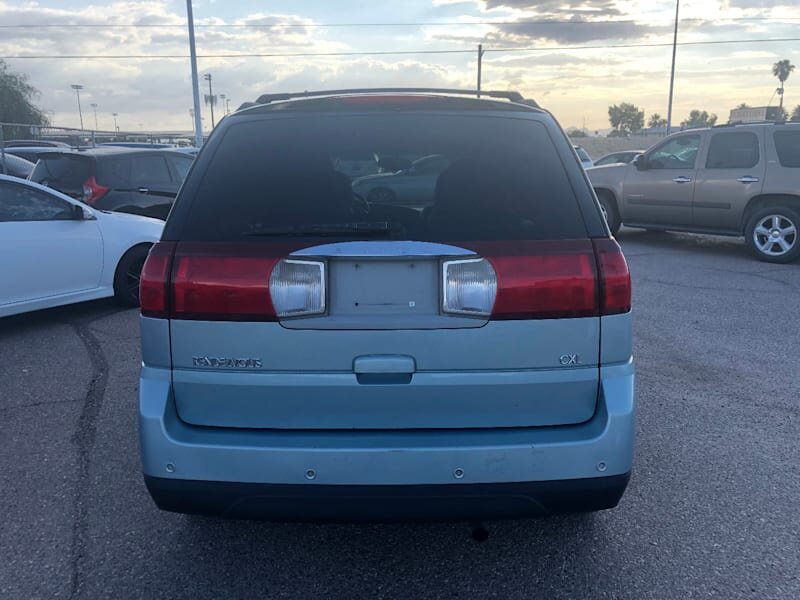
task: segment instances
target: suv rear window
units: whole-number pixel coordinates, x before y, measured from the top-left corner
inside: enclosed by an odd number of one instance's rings
[[[783,167],[794,168],[800,168],[800,130],[795,131],[776,131],[774,134],[774,141],[780,163]]]
[[[81,191],[85,181],[93,175],[94,165],[90,158],[78,155],[63,154],[59,155],[48,155],[40,156],[30,177],[32,181],[44,184],[67,193],[71,191]]]
[[[196,241],[230,240],[261,236],[340,237],[351,239],[381,238],[428,241],[542,239],[570,239],[587,237],[578,203],[557,150],[544,125],[531,120],[502,117],[381,113],[373,115],[308,115],[250,121],[228,127],[208,163],[189,177],[201,178],[197,185],[183,188],[196,190],[181,238]],[[364,164],[360,169],[335,169],[346,164]],[[420,158],[423,164],[433,162],[437,168],[418,169]]]

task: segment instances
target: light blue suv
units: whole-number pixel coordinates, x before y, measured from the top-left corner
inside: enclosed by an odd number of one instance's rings
[[[634,444],[634,371],[631,348],[631,289],[628,268],[567,137],[550,114],[514,92],[473,94],[448,90],[350,90],[262,98],[223,120],[202,150],[144,267],[141,285],[143,365],[140,388],[140,441],[145,482],[156,504],[164,510],[280,520],[484,519],[607,509],[617,504],[629,480]],[[353,190],[351,178],[333,168],[345,157],[368,161],[375,156],[446,157],[447,166],[430,184],[427,204],[373,203]]]

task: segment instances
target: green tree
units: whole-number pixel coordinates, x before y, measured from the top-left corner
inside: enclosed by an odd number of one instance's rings
[[[734,108],[736,109],[746,109],[751,107],[746,103],[741,103]]]
[[[648,120],[648,127],[653,128],[657,128],[664,127],[668,124],[666,118],[661,117],[660,113],[653,113]]]
[[[706,111],[701,111],[697,109],[693,109],[690,113],[687,119],[681,122],[681,128],[698,128],[713,127],[717,121],[717,114],[710,114]]]
[[[796,122],[800,122],[800,105],[797,105],[792,112],[791,117],[791,121]]]
[[[787,58],[774,63],[772,68],[772,72],[775,77],[777,77],[780,83],[780,87],[778,92],[780,96],[780,102],[779,106],[783,109],[784,91],[784,83],[796,67]]]
[[[34,100],[39,96],[38,90],[29,84],[26,75],[13,72],[4,60],[0,60],[0,122],[7,122],[37,125],[48,125],[48,119],[42,110],[34,104]],[[24,128],[6,127],[3,134],[9,137],[17,137]]]
[[[608,108],[609,121],[614,130],[611,135],[614,136],[621,136],[640,131],[644,125],[644,111],[640,110],[633,104],[624,102],[618,105],[613,105]]]

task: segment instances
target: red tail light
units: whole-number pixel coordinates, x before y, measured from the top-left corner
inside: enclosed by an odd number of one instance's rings
[[[179,319],[273,321],[276,317],[269,291],[269,282],[271,273],[279,258],[176,255],[172,288],[174,300],[172,316]]]
[[[490,261],[497,274],[497,296],[491,316],[494,320],[562,318],[594,316],[599,315],[596,269],[593,247],[589,240],[571,240],[567,241],[523,241],[473,244],[469,246]]]
[[[609,315],[630,312],[632,291],[630,274],[627,263],[617,242],[612,239],[598,239],[593,241],[600,273],[601,290],[600,297],[600,307],[602,315]]]
[[[597,240],[527,241],[470,244],[466,245],[491,262],[497,277],[497,296],[490,318],[495,320],[567,318],[607,315],[628,312],[631,305],[631,288],[628,268],[618,244],[612,239]]]
[[[143,316],[165,318],[169,316],[169,280],[172,258],[175,247],[174,242],[158,242],[152,247],[143,267],[140,279],[140,300],[141,312]]]
[[[83,185],[83,201],[88,204],[93,205],[98,201],[109,191],[108,187],[98,184],[94,176],[90,176]]]

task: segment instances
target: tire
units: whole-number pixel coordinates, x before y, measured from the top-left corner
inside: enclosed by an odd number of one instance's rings
[[[610,230],[613,235],[617,234],[621,226],[621,223],[618,211],[615,202],[611,199],[607,193],[599,193],[598,198],[603,214]]]
[[[374,203],[377,204],[395,204],[397,201],[397,197],[394,191],[385,187],[379,187],[371,190],[367,195],[367,199],[370,204]]]
[[[147,244],[133,247],[124,254],[120,260],[117,267],[114,279],[114,293],[116,300],[127,306],[134,307],[139,307],[139,281],[141,270],[150,248]]]
[[[759,209],[749,218],[745,230],[745,239],[751,250],[758,259],[766,262],[782,264],[791,262],[800,256],[800,213],[797,209],[784,206],[770,206]]]

